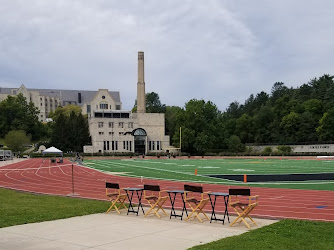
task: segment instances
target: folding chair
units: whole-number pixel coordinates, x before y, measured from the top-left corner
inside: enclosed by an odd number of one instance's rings
[[[250,230],[250,226],[245,219],[248,218],[257,226],[257,225],[253,219],[249,215],[252,211],[258,204],[258,195],[252,196],[250,194],[250,189],[229,189],[229,202],[230,206],[234,209],[238,216],[230,225],[231,226],[237,222],[241,223],[242,221]],[[247,196],[248,200],[248,203],[246,198],[244,201],[241,201],[239,196]]]
[[[151,208],[148,211],[145,215],[145,217],[150,213],[153,211],[158,218],[161,218],[157,211],[161,210],[166,216],[168,216],[164,209],[162,207],[163,204],[165,203],[169,196],[168,195],[164,196],[161,196],[162,191],[163,192],[168,192],[164,190],[160,190],[160,186],[158,185],[146,185],[145,183],[144,188],[144,198],[149,204]]]
[[[127,208],[124,204],[125,201],[127,197],[127,194],[125,193],[121,193],[121,190],[123,190],[119,188],[119,184],[117,183],[112,183],[106,182],[106,196],[110,198],[110,200],[112,203],[106,213],[107,213],[113,208],[120,214],[119,208],[120,210],[122,207]],[[109,192],[109,190],[113,190],[113,192]],[[119,203],[118,207],[117,204],[117,203]]]
[[[209,192],[203,192],[203,187],[201,186],[184,185],[184,191],[185,189],[184,197],[184,201],[189,205],[192,210],[192,211],[189,215],[185,220],[186,221],[193,216],[199,220],[201,222],[203,222],[199,214],[202,213],[207,220],[210,220],[207,215],[203,212],[203,209],[209,200],[209,196],[208,198],[204,198],[204,194],[207,193],[211,193]],[[198,193],[198,197],[200,193],[200,198],[196,197],[194,193]]]

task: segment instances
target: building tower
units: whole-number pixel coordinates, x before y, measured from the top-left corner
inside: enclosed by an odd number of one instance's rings
[[[145,113],[146,111],[146,99],[145,90],[144,71],[144,52],[138,52],[138,74],[137,93],[137,113]]]

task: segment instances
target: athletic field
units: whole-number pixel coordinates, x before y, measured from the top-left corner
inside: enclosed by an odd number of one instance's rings
[[[182,190],[185,184],[192,184],[197,182],[208,183],[202,186],[206,192],[228,192],[229,187],[233,185],[240,186],[251,186],[252,195],[260,195],[260,204],[252,213],[254,217],[273,218],[285,218],[324,221],[334,221],[334,191],[318,190],[304,190],[307,189],[333,189],[333,183],[329,181],[298,181],[297,184],[282,182],[248,182],[245,185],[242,181],[228,180],[208,176],[225,173],[230,174],[234,172],[238,175],[251,172],[264,173],[271,171],[278,171],[281,166],[285,167],[285,173],[303,173],[308,163],[312,171],[316,165],[319,170],[328,172],[332,167],[332,162],[312,160],[268,160],[225,159],[160,159],[146,159],[101,160],[84,160],[85,166],[78,165],[65,159],[63,163],[53,163],[48,159],[33,158],[18,162],[7,162],[0,167],[0,187],[42,194],[61,195],[73,195],[77,197],[102,200],[107,200],[105,193],[105,182],[117,182],[122,187],[141,187],[145,184],[159,184],[163,190]],[[218,200],[216,207],[216,213],[222,213],[226,210],[223,200]],[[181,209],[183,204],[179,196],[175,203],[176,208]],[[172,205],[167,200],[166,207]],[[205,208],[210,212],[210,205]],[[277,188],[269,188],[265,186],[272,186]],[[330,176],[329,172],[324,176]],[[290,187],[304,189],[292,189]],[[194,174],[197,168],[197,175]],[[251,178],[250,173],[247,178]]]
[[[85,160],[85,165],[95,169],[115,175],[142,178],[204,183],[231,185],[243,185],[261,187],[290,188],[297,189],[334,190],[334,160],[329,160],[323,159],[319,160],[289,159],[190,159],[152,159],[132,158],[134,159],[112,160]],[[244,175],[247,175],[247,183],[244,183]],[[239,177],[238,180],[233,180],[234,177]]]

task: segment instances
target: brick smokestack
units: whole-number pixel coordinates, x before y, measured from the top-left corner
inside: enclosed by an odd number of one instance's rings
[[[137,113],[146,113],[146,99],[145,90],[144,71],[144,52],[138,52],[138,74],[137,93]]]

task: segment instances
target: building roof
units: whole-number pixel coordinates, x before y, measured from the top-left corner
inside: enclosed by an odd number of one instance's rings
[[[79,105],[81,106],[82,104],[86,102],[90,102],[95,96],[98,91],[80,90],[74,90],[52,89],[37,89],[27,88],[28,91],[35,91],[40,93],[40,95],[45,96],[53,97],[55,98],[59,98],[63,101],[68,102],[76,102],[78,106]],[[109,93],[117,104],[121,103],[120,98],[120,93],[115,91],[108,91]],[[0,94],[12,94],[12,90],[17,90],[20,88],[4,88],[0,87]],[[78,94],[81,93],[81,103],[78,103]]]

